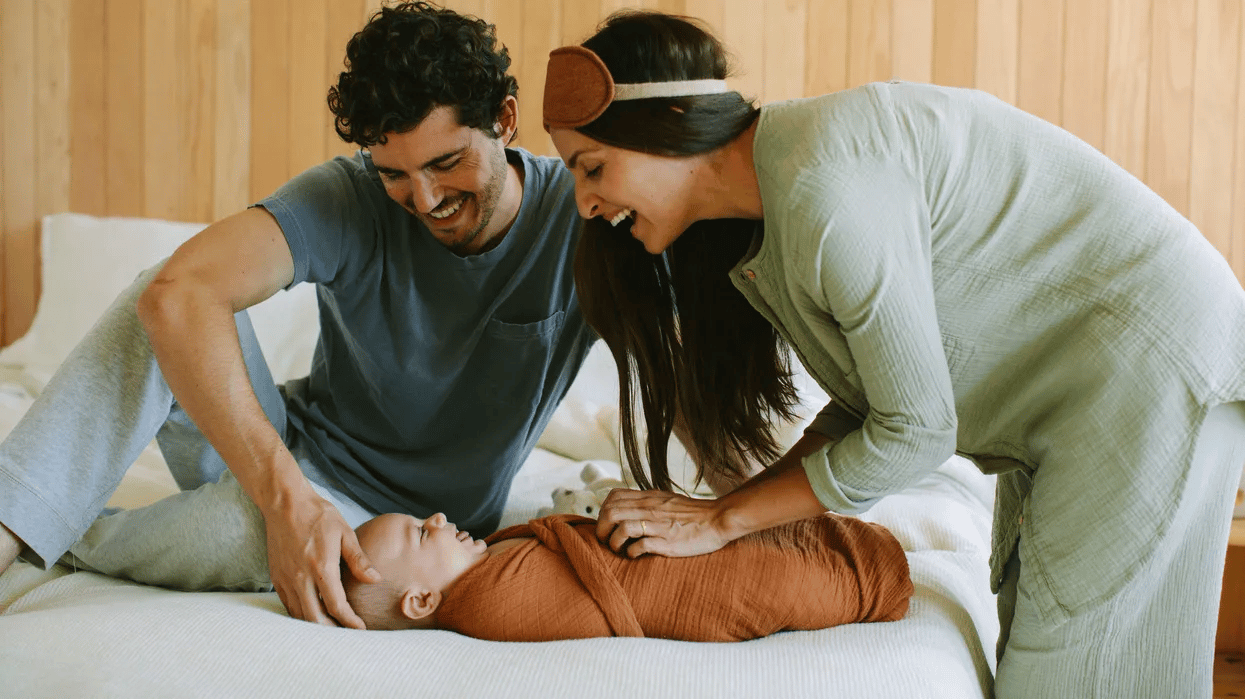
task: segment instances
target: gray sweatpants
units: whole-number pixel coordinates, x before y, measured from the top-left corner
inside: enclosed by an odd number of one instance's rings
[[[261,517],[214,449],[175,400],[160,371],[135,309],[138,298],[160,265],[144,273],[118,297],[64,363],[0,447],[0,521],[26,543],[35,557],[48,566],[70,551],[66,560],[79,566],[148,583],[184,589],[265,589],[269,588],[265,532]],[[252,386],[267,417],[282,436],[315,489],[339,509],[353,527],[374,515],[352,501],[315,459],[299,434],[288,428],[284,400],[269,371],[246,312],[236,314],[237,329]],[[181,492],[147,507],[99,516],[127,470],[154,437]]]
[[[1220,594],[1235,488],[1245,456],[1245,403],[1232,403],[1213,407],[1202,424],[1183,491],[1172,494],[1180,499],[1172,523],[1155,545],[1150,561],[1122,590],[1102,604],[1055,626],[1044,621],[1029,593],[1032,586],[1043,584],[1015,552],[1010,559],[998,598],[1001,629],[995,694],[998,699],[1115,699],[1208,699],[1212,696],[1214,649]]]

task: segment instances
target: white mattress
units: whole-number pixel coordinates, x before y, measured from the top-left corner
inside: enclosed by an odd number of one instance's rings
[[[533,644],[484,642],[441,631],[373,632],[326,628],[289,618],[274,594],[173,592],[58,567],[46,572],[19,561],[0,580],[0,696],[56,699],[71,697],[450,697],[616,697],[831,696],[900,699],[989,696],[997,622],[986,580],[992,482],[967,462],[955,458],[914,489],[883,499],[866,517],[890,527],[908,551],[915,592],[908,617],[899,622],[851,625],[813,632],[790,632],[739,644],[700,644],[647,639],[601,639]],[[524,521],[547,503],[553,487],[577,484],[581,463],[538,448],[524,466],[511,493],[505,523]],[[136,506],[171,487],[157,454],[148,453],[128,475],[117,500]],[[12,400],[0,406],[0,415],[12,412]]]
[[[997,624],[987,565],[994,480],[957,457],[913,489],[885,498],[865,516],[890,528],[907,550],[915,591],[908,616],[900,622],[850,625],[814,632],[790,632],[739,644],[699,644],[648,639],[600,639],[536,644],[483,642],[440,631],[371,632],[321,627],[289,618],[274,594],[172,592],[58,567],[46,572],[19,561],[0,577],[0,698],[135,697],[469,697],[597,698],[742,696],[959,699],[990,696]],[[143,219],[113,219],[61,214],[44,219],[42,231],[45,292],[30,333],[0,354],[0,438],[14,426],[48,376],[120,288],[202,226]],[[583,460],[616,460],[616,376],[607,351],[597,347],[512,487],[503,525],[524,521],[549,504],[555,487],[578,487]],[[268,360],[278,380],[305,372],[315,343],[316,315],[313,290],[301,287],[252,310]],[[171,492],[174,486],[154,446],[136,462],[110,504],[135,508]],[[805,380],[813,413],[825,399]],[[790,425],[783,438],[792,442],[801,425]],[[671,464],[684,463],[675,449]]]

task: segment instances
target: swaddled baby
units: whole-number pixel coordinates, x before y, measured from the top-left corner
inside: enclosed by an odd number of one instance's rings
[[[350,603],[370,629],[439,628],[481,639],[503,641],[544,641],[603,636],[643,636],[692,641],[739,641],[786,630],[817,629],[846,623],[897,620],[905,616],[913,589],[904,552],[891,533],[881,526],[832,513],[745,536],[710,554],[682,559],[648,555],[633,560],[615,553],[595,538],[595,520],[571,515],[553,515],[500,531],[483,540],[474,540],[438,514],[425,520],[389,513],[366,522],[356,530],[361,545],[384,580],[368,585],[343,574]]]

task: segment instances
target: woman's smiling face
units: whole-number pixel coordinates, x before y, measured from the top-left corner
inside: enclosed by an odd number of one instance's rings
[[[575,179],[576,199],[580,214],[585,220],[598,216],[617,225],[628,219],[632,220],[631,233],[652,255],[662,252],[696,220],[691,213],[695,158],[659,156],[607,145],[574,130],[554,128],[550,132],[554,144]]]

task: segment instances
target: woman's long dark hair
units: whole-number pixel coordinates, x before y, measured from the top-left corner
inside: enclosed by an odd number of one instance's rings
[[[777,333],[732,284],[728,274],[746,253],[760,225],[757,221],[727,219],[699,221],[687,229],[663,255],[650,255],[630,234],[630,220],[614,228],[599,217],[586,221],[575,259],[576,284],[585,318],[608,344],[619,371],[621,439],[624,454],[637,484],[643,488],[672,489],[665,449],[680,413],[693,443],[687,446],[696,455],[698,481],[707,469],[742,477],[743,458],[767,463],[781,454],[771,426],[775,418],[791,419],[796,399],[786,348]],[[616,102],[580,132],[606,144],[667,156],[685,156],[708,152],[731,142],[751,126],[760,111],[735,91],[723,94]],[[655,12],[624,12],[613,14],[584,46],[599,54],[617,83],[711,78],[724,79],[729,71],[726,53],[719,42],[689,19]],[[639,453],[635,409],[637,390],[647,429],[647,475]]]

